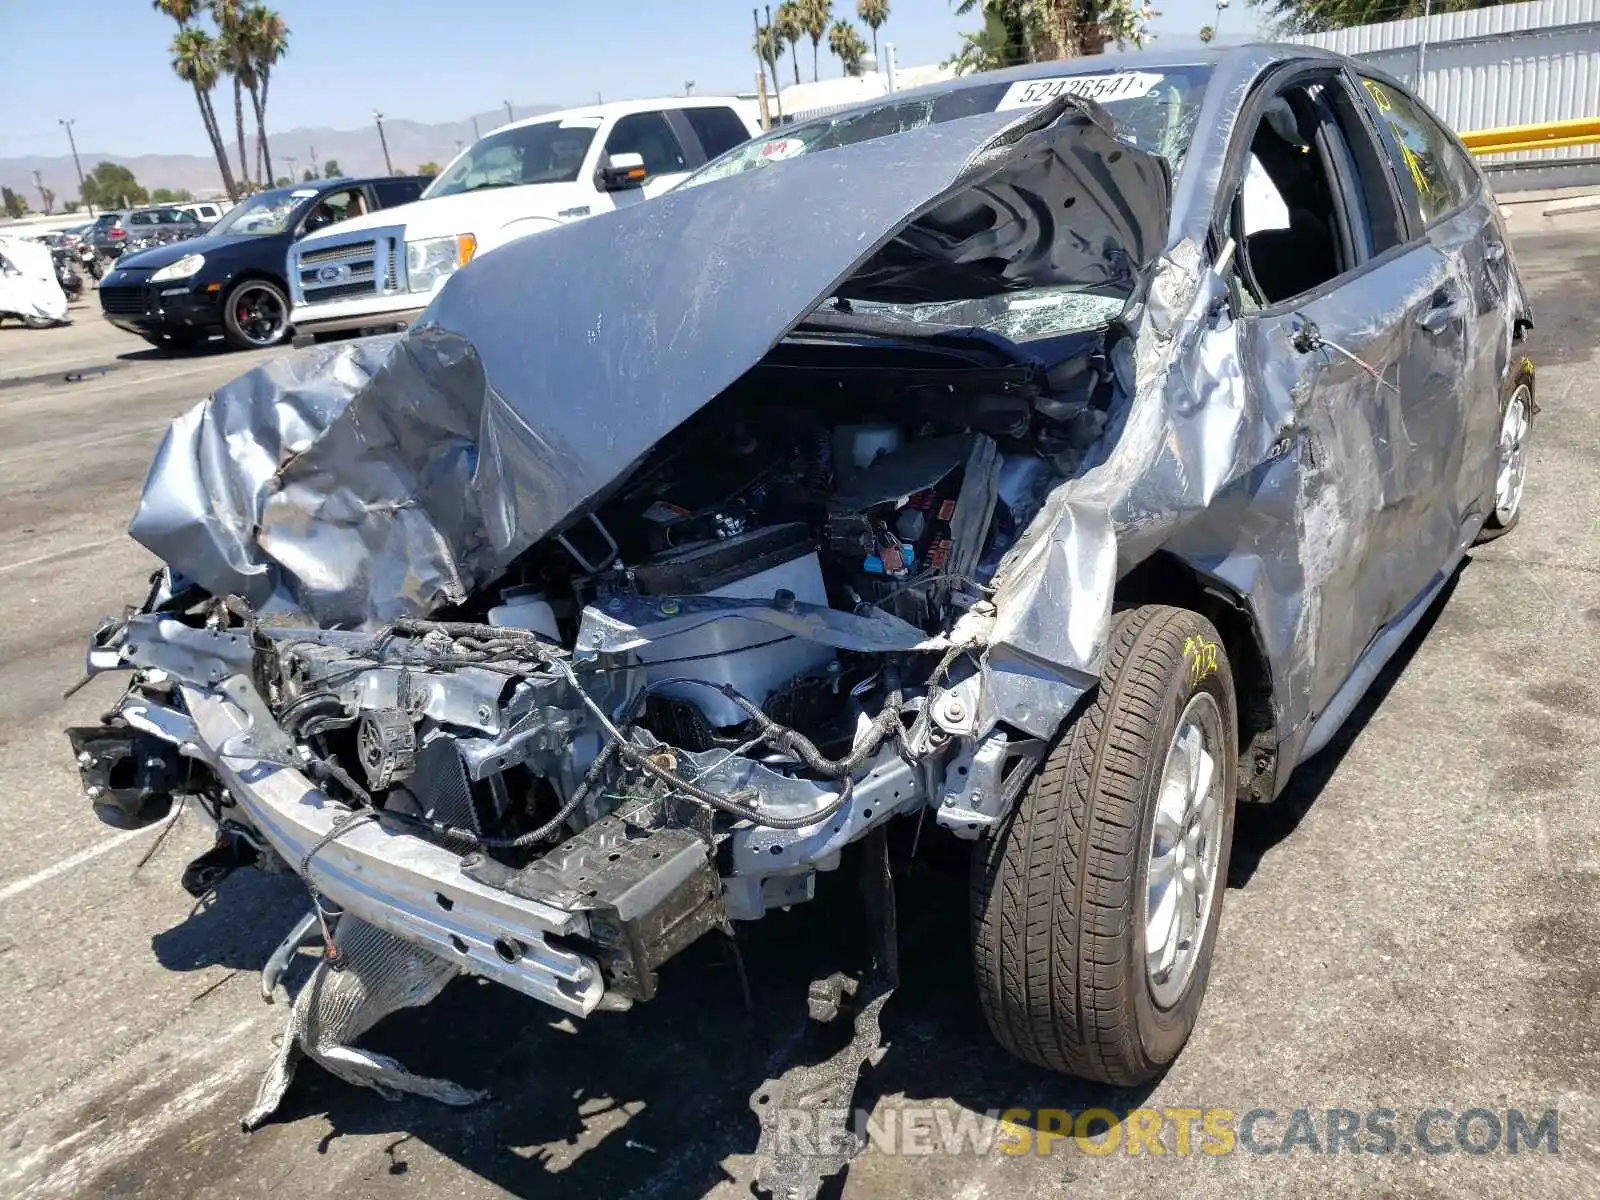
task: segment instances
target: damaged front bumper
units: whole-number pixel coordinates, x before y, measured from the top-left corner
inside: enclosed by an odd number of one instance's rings
[[[817,822],[794,824],[839,788],[724,749],[685,751],[661,744],[654,755],[679,777],[721,794],[751,796],[772,819],[792,818],[789,829],[738,821],[713,833],[711,818],[639,803],[591,813],[525,865],[440,843],[372,808],[353,807],[330,793],[305,747],[286,734],[268,704],[254,666],[264,632],[198,627],[155,611],[103,626],[89,654],[89,672],[131,671],[133,681],[100,728],[69,731],[88,793],[102,815],[125,827],[155,820],[169,809],[173,794],[195,793],[218,827],[220,842],[240,845],[259,866],[298,872],[322,912],[356,918],[467,973],[494,980],[575,1017],[653,997],[658,967],[704,933],[812,898],[818,872],[836,868],[843,848],[894,817],[928,805],[942,826],[974,838],[1006,809],[1008,785],[1030,774],[1015,768],[1040,748],[994,727],[978,739],[977,673],[911,702],[905,717],[919,734],[920,757],[891,738],[860,762],[847,802]],[[412,710],[481,723],[480,737],[452,737],[464,764],[485,772],[528,748],[529,724],[496,710],[492,690],[483,700],[418,671],[409,680]],[[614,609],[586,640],[626,645],[637,636]],[[352,684],[353,703],[387,703],[385,667]],[[769,614],[792,628],[836,619],[790,608]],[[267,631],[279,640],[361,638],[321,631]],[[570,719],[562,728],[563,755],[584,737]],[[849,641],[848,633],[812,629],[819,636]]]

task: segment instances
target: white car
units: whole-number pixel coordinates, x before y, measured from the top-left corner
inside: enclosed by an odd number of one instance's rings
[[[299,342],[326,331],[390,329],[417,318],[449,276],[473,258],[514,239],[659,195],[711,159],[761,132],[753,104],[733,98],[678,98],[613,103],[567,110],[509,124],[482,137],[450,163],[418,201],[343,222],[326,233],[304,238],[289,249],[287,272],[293,294],[292,322]]]

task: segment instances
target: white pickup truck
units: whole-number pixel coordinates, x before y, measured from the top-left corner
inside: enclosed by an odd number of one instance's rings
[[[551,113],[497,128],[460,153],[416,201],[345,221],[292,245],[286,271],[293,294],[292,323],[299,343],[323,332],[388,329],[410,323],[450,276],[472,259],[513,239],[659,195],[704,163],[760,132],[754,105],[734,98],[678,98],[603,104]]]

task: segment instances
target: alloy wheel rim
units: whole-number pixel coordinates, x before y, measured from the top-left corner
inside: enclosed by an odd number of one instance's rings
[[[1516,388],[1507,404],[1500,431],[1495,516],[1500,525],[1508,524],[1519,508],[1526,477],[1530,391],[1525,383]]]
[[[272,291],[264,287],[250,287],[240,292],[233,300],[235,322],[245,338],[254,344],[267,346],[281,335],[287,318],[284,302]]]
[[[1197,965],[1215,890],[1220,859],[1223,804],[1219,749],[1222,743],[1222,717],[1215,700],[1208,692],[1199,692],[1189,700],[1178,720],[1158,787],[1156,807],[1146,851],[1146,885],[1143,912],[1147,979],[1152,997],[1161,1008],[1170,1008],[1181,998]]]

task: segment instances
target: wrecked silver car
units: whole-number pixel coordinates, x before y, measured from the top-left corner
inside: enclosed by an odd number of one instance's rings
[[[1295,766],[1325,745],[1473,543],[1516,522],[1534,408],[1532,368],[1515,347],[1532,320],[1492,196],[1460,143],[1394,80],[1341,58],[1297,47],[1250,47],[1207,55],[1091,59],[970,77],[777,131],[735,150],[659,200],[512,243],[462,270],[409,333],[299,352],[259,366],[176,421],[153,464],[131,533],[166,562],[143,606],[96,632],[89,668],[133,677],[103,726],[70,733],[96,811],[123,826],[156,820],[184,795],[215,819],[220,841],[185,877],[197,891],[244,863],[303,876],[313,905],[267,968],[267,992],[299,945],[326,944],[250,1122],[271,1111],[302,1051],[351,1081],[467,1102],[474,1094],[349,1045],[384,1012],[429,1000],[458,972],[489,977],[575,1017],[652,998],[662,964],[700,937],[812,899],[819,874],[864,860],[881,977],[894,981],[890,837],[971,839],[972,944],[978,991],[995,1037],[1026,1060],[1119,1085],[1146,1080],[1176,1056],[1195,1025],[1222,903],[1235,804],[1277,798]]]

